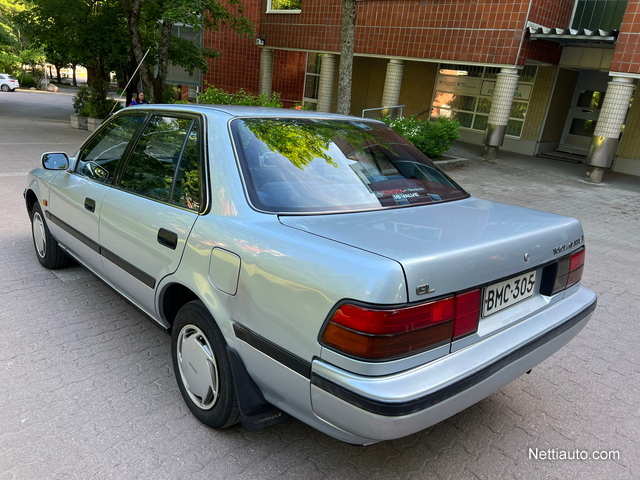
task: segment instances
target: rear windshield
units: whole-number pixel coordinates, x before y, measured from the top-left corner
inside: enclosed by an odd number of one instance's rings
[[[8,78],[14,80],[18,80],[16,78],[10,75],[9,74]]]
[[[438,169],[427,158],[405,139],[383,124],[371,122],[313,119],[246,118],[232,121],[231,128],[250,200],[257,209],[274,213],[329,212],[360,210],[374,210],[389,207],[430,204],[467,197],[467,193]]]

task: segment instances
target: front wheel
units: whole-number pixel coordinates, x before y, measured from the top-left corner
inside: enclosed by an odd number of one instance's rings
[[[172,361],[177,382],[184,400],[195,417],[210,428],[220,429],[231,426],[238,422],[240,417],[234,382],[226,348],[226,342],[214,320],[204,305],[199,301],[193,301],[186,304],[179,310],[172,328]]]
[[[35,249],[39,261],[45,268],[54,269],[64,267],[69,263],[69,257],[60,247],[55,239],[50,233],[39,204],[35,203],[32,208],[31,214],[32,230],[32,236]]]

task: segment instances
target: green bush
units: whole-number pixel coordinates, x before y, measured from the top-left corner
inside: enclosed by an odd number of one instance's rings
[[[91,87],[82,86],[73,98],[73,107],[77,115],[90,117],[97,119],[105,119],[113,109],[114,112],[122,108],[119,102],[107,98],[107,92],[109,87],[109,83],[100,79],[95,79]]]
[[[455,120],[451,120],[440,116],[436,121],[424,121],[412,117],[404,118],[398,118],[386,117],[381,120],[403,136],[427,156],[431,158],[438,158],[450,148],[452,142],[460,138],[459,129],[459,123]]]
[[[18,74],[18,77],[20,84],[21,87],[26,88],[36,87],[37,85],[35,77],[31,75],[24,73],[20,74]]]
[[[279,99],[280,95],[274,92],[271,96],[264,94],[254,95],[241,89],[232,94],[213,86],[208,86],[204,92],[199,97],[199,103],[204,104],[230,105],[260,106],[265,107],[282,108],[282,104]]]
[[[164,89],[163,96],[163,103],[169,104],[174,103],[180,99],[181,95],[181,89],[176,85],[170,84],[166,84]]]
[[[89,98],[89,89],[86,85],[79,88],[77,94],[73,98],[73,107],[76,115],[84,116],[88,116],[87,105]]]

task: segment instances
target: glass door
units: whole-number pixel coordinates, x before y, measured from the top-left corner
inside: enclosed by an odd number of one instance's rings
[[[586,155],[591,143],[601,108],[603,104],[606,92],[608,80],[608,73],[604,72],[583,70],[579,76],[560,144],[558,150]]]

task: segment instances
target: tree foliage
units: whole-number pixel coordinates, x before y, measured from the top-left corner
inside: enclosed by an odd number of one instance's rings
[[[182,66],[191,74],[196,67],[206,72],[208,67],[207,58],[215,58],[220,53],[210,48],[202,48],[198,45],[185,39],[181,39],[172,35],[172,28],[178,24],[191,26],[197,34],[205,30],[217,31],[223,26],[228,26],[239,34],[250,35],[254,33],[253,23],[243,15],[244,8],[241,0],[173,0],[169,2],[161,0],[121,0],[127,23],[131,48],[135,56],[137,63],[141,63],[140,73],[145,83],[150,89],[151,103],[161,103],[170,62]],[[148,56],[144,59],[146,50],[150,49]]]
[[[121,7],[117,0],[24,0],[27,9],[16,16],[26,34],[41,45],[48,60],[59,68],[72,64],[81,64],[95,69],[98,77],[103,78],[111,71],[119,71],[128,64],[129,54],[129,46],[126,36],[126,27]]]
[[[22,37],[19,26],[16,24],[15,17],[26,9],[20,0],[0,0],[0,72],[14,74],[18,73],[22,60],[22,54],[23,50],[27,50],[29,46]]]
[[[303,170],[316,159],[321,159],[333,166],[337,167],[336,163],[329,154],[329,148],[335,142],[347,156],[351,156],[358,152],[364,152],[364,146],[378,140],[375,134],[359,124],[340,121],[321,120],[313,121],[306,119],[287,118],[283,119],[254,119],[243,119],[243,123],[253,134],[259,140],[272,152],[276,152],[284,156],[296,167]],[[380,146],[388,149],[387,145]]]

